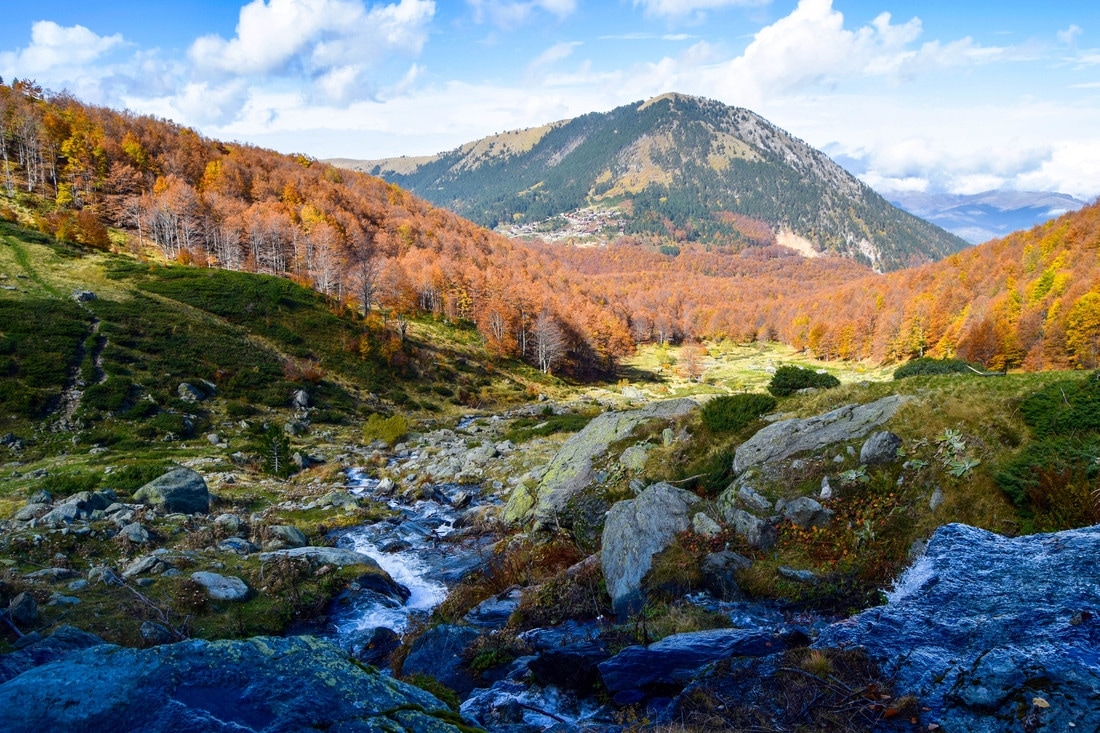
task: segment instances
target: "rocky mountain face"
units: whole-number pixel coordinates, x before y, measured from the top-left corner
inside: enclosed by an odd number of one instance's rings
[[[620,234],[657,237],[674,242],[700,242],[737,247],[778,242],[810,256],[830,254],[854,258],[885,271],[941,258],[967,246],[963,240],[896,208],[820,152],[751,111],[700,98],[668,94],[645,101],[528,130],[516,131],[473,142],[437,156],[369,161],[335,160],[330,162],[380,176],[488,227],[518,227],[512,234],[551,232],[563,224],[561,215],[583,210],[616,211],[616,217],[599,221],[592,233],[607,240]]]
[[[886,198],[895,205],[913,214],[929,221],[974,244],[1005,236],[1011,232],[1036,226],[1065,213],[1082,209],[1088,204],[1064,193],[992,190],[972,195],[946,194],[933,194],[918,192],[895,192],[886,194]]]

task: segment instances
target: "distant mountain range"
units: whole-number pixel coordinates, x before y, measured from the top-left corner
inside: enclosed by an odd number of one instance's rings
[[[965,241],[894,206],[820,152],[748,110],[701,98],[669,94],[612,110],[485,138],[435,156],[367,161],[336,159],[326,162],[380,176],[480,224],[546,234],[585,222],[593,236],[609,239],[622,234],[673,244],[696,242],[739,249],[752,245],[785,244],[809,256],[832,254],[848,257],[885,271],[935,260],[967,247]]]
[[[1079,210],[1088,204],[1064,193],[994,190],[972,195],[944,194],[931,194],[916,192],[896,192],[884,194],[891,203],[939,226],[974,244],[1001,237],[1021,229],[1027,229],[1068,212]]]

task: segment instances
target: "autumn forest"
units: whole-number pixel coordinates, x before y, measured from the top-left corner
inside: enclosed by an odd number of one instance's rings
[[[0,205],[0,218],[23,220],[58,238],[104,249],[154,250],[182,264],[266,273],[291,278],[328,296],[334,308],[357,310],[397,332],[406,316],[427,315],[475,324],[488,349],[499,356],[520,358],[541,369],[581,376],[608,372],[640,342],[780,340],[822,359],[898,362],[919,356],[960,357],[994,369],[1096,368],[1100,343],[1100,206],[1094,205],[1032,230],[980,245],[925,266],[882,275],[846,258],[806,258],[782,246],[747,244],[740,249],[626,236],[604,248],[514,243],[374,177],[329,166],[305,156],[286,156],[243,144],[216,142],[171,122],[85,105],[66,95],[50,95],[31,82],[0,83],[0,149],[4,191],[15,201],[49,201],[20,211]],[[663,254],[659,246],[672,243],[679,254]]]

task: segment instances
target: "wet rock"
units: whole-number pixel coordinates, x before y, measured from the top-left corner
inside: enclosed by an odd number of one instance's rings
[[[797,526],[804,529],[811,527],[824,527],[829,525],[834,514],[832,510],[824,507],[817,501],[809,497],[799,497],[783,505],[783,516]]]
[[[708,554],[704,559],[701,565],[704,587],[708,591],[718,599],[724,601],[734,601],[741,600],[743,595],[736,578],[737,573],[752,566],[751,560],[737,553],[728,550]]]
[[[172,470],[139,488],[133,495],[134,501],[151,505],[167,513],[205,513],[209,512],[210,494],[205,481],[200,474],[189,468],[180,467]]]
[[[385,627],[377,627],[372,632],[356,656],[359,661],[381,668],[387,667],[391,656],[400,646],[401,640],[400,636],[392,630]]]
[[[11,619],[16,625],[23,629],[27,629],[35,624],[39,617],[38,605],[32,595],[26,592],[22,592],[15,596],[9,603],[8,612]]]
[[[269,552],[261,553],[259,557],[261,562],[269,562],[284,557],[294,559],[300,559],[309,562],[311,566],[316,567],[327,564],[340,567],[362,565],[384,572],[374,559],[367,555],[343,548],[312,546],[306,546],[297,548],[285,549]]]
[[[641,590],[641,581],[651,567],[652,557],[667,547],[677,535],[691,527],[692,507],[700,501],[694,494],[662,482],[651,486],[633,499],[618,502],[609,510],[604,526],[600,558],[607,587],[616,614],[623,617],[641,609],[645,600]]]
[[[880,431],[871,434],[861,447],[859,458],[860,462],[867,465],[886,464],[895,461],[903,442],[900,437],[890,431]]]
[[[1100,708],[1095,703],[1100,686],[1100,613],[1100,586],[1097,582],[1096,558],[1100,550],[1100,526],[1049,534],[1008,538],[965,525],[951,524],[937,529],[923,554],[888,593],[888,603],[824,629],[814,646],[861,646],[893,681],[896,694],[915,694],[928,712],[922,713],[922,724],[934,723],[944,730],[992,733],[1006,730],[1026,712],[1035,714],[1035,730],[1100,730]],[[1049,706],[1036,708],[1032,700],[1038,696]]]
[[[191,579],[203,587],[210,599],[231,602],[241,602],[247,600],[250,595],[250,590],[243,580],[234,576],[225,576],[206,571],[192,572]]]
[[[187,641],[139,650],[101,643],[81,650],[52,652],[52,659],[0,684],[0,729],[15,731],[115,731],[119,730],[223,732],[245,730],[302,730],[320,726],[327,730],[400,731],[407,733],[459,733],[448,707],[429,694],[355,662],[345,651],[312,637],[299,636],[290,638],[262,637],[240,641]]]
[[[816,450],[832,444],[860,438],[876,427],[893,417],[899,407],[909,399],[905,396],[892,395],[864,405],[847,405],[824,414],[804,419],[791,419],[775,422],[759,431],[736,449],[733,468],[735,474],[741,474],[750,467],[786,458],[803,451]]]
[[[611,657],[605,645],[595,642],[586,642],[546,650],[540,653],[527,664],[537,683],[574,691],[584,695],[593,693],[600,678],[599,665]]]
[[[474,688],[474,679],[464,663],[463,653],[466,647],[478,637],[479,633],[470,627],[442,624],[431,629],[413,642],[409,653],[402,665],[402,673],[406,675],[421,673],[431,676],[464,697]]]
[[[622,412],[607,412],[598,416],[565,442],[552,460],[538,485],[532,493],[517,488],[512,494],[502,516],[506,522],[520,523],[532,517],[539,523],[554,523],[564,511],[572,498],[590,486],[596,478],[595,459],[605,454],[610,444],[627,438],[637,425],[653,420],[672,420],[696,409],[698,404],[689,398],[652,403],[641,409]]]
[[[642,690],[664,687],[682,687],[691,681],[704,666],[731,657],[761,657],[783,651],[788,647],[783,639],[769,632],[734,629],[719,629],[672,635],[646,647],[632,645],[598,666],[601,678],[607,690],[613,693],[628,690]]]
[[[522,596],[522,590],[517,587],[513,587],[480,603],[468,612],[464,618],[467,623],[484,628],[501,628],[507,625],[509,619],[518,607]]]

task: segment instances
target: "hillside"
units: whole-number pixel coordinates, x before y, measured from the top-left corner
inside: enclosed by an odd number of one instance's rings
[[[606,240],[620,234],[657,238],[670,243],[699,242],[739,248],[777,241],[809,255],[832,254],[847,256],[884,271],[935,260],[966,247],[961,239],[897,209],[821,153],[752,112],[704,99],[671,94],[612,110],[480,140],[430,158],[402,158],[379,161],[331,161],[383,177],[487,227],[516,227],[511,233],[551,233],[561,225],[557,217],[581,209],[612,210],[616,213],[596,233]]]
[[[1086,203],[1063,193],[994,190],[972,195],[932,194],[917,192],[894,192],[885,196],[892,203],[913,214],[933,223],[974,244],[1005,236],[1012,232],[1033,227],[1065,213],[1081,209]]]

